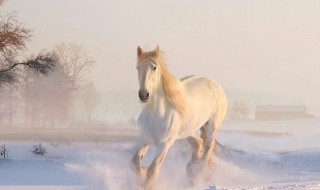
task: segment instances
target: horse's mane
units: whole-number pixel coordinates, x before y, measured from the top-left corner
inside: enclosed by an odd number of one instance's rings
[[[185,113],[185,102],[180,83],[180,80],[179,80],[171,74],[165,62],[164,56],[163,55],[161,51],[157,52],[152,51],[148,52],[145,52],[141,55],[139,59],[147,58],[154,62],[158,67],[160,67],[162,81],[164,93],[165,97],[171,105],[175,108],[176,108],[180,115],[181,116],[183,117]]]

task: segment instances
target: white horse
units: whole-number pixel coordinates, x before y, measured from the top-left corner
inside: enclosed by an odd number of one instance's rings
[[[215,143],[215,136],[225,117],[227,110],[227,99],[221,86],[217,83],[207,78],[198,76],[189,76],[180,80],[174,77],[168,70],[158,46],[154,51],[144,52],[139,46],[137,49],[137,55],[138,59],[137,63],[138,77],[140,86],[139,93],[139,97],[144,106],[138,120],[139,130],[139,138],[137,144],[137,150],[131,161],[131,166],[133,170],[137,175],[138,179],[145,189],[150,190],[153,186],[155,181],[159,174],[160,168],[170,148],[177,139],[187,139],[193,150],[192,156],[187,166],[187,174],[191,180],[202,169],[208,168],[211,164],[211,159]],[[149,148],[150,144],[154,144],[156,148],[156,153],[154,159],[148,168],[141,167],[141,161]],[[201,133],[200,138],[195,133],[200,129]]]

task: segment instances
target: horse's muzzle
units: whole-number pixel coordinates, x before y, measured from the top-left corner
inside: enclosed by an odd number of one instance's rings
[[[139,97],[142,102],[148,102],[149,98],[149,92],[146,90],[139,90]]]

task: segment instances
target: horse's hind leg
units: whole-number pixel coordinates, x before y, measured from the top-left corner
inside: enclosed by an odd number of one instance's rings
[[[191,146],[193,150],[192,157],[190,161],[194,161],[200,159],[202,155],[203,151],[203,140],[195,135],[193,136],[189,136],[187,139]]]
[[[202,160],[205,168],[211,167],[212,163],[212,154],[214,149],[215,143],[215,135],[217,130],[216,129],[215,124],[209,121],[208,121],[206,125],[203,127],[206,135],[206,140],[203,145],[204,147],[203,155]]]
[[[201,137],[203,146],[204,146],[204,144],[207,140],[207,135],[205,130],[204,127],[206,124],[200,128],[200,133],[201,131],[200,136]]]
[[[205,167],[211,167],[212,165],[212,155],[214,150],[216,139],[216,134],[221,125],[223,121],[224,117],[220,117],[222,118],[217,118],[209,120],[203,127],[203,129],[205,132],[206,137],[206,141],[204,143],[204,148],[202,159],[205,165]]]
[[[187,166],[187,173],[188,177],[192,180],[196,174],[196,171],[197,169],[193,167],[196,167],[195,162],[199,160],[201,158],[203,151],[203,142],[202,138],[200,138],[195,135],[188,137],[187,139],[191,146],[193,151],[192,154],[191,160],[189,162]]]

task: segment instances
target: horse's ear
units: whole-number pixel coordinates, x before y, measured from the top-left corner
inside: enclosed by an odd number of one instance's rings
[[[143,52],[143,51],[139,45],[137,48],[137,56],[140,57]]]
[[[160,50],[159,45],[157,45],[154,51],[157,55],[158,54]]]

